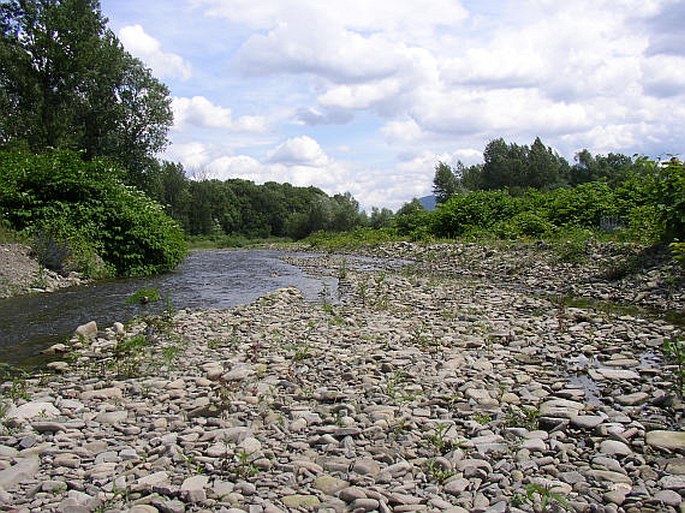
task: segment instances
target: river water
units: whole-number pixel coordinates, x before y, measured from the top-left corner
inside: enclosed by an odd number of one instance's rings
[[[85,287],[75,287],[47,294],[40,294],[0,300],[0,362],[31,367],[45,361],[40,351],[69,337],[78,325],[94,320],[100,329],[112,325],[115,321],[126,322],[141,312],[141,305],[127,303],[127,299],[141,288],[157,288],[163,300],[145,307],[149,311],[160,311],[167,306],[166,297],[176,310],[185,308],[224,309],[251,302],[268,293],[287,286],[296,286],[311,301],[319,300],[322,293],[331,294],[337,289],[337,279],[329,277],[313,277],[279,259],[285,253],[265,250],[214,250],[191,252],[182,265],[174,272],[151,278],[108,281]]]

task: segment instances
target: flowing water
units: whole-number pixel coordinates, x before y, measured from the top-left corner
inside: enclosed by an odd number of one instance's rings
[[[195,308],[210,309],[224,309],[251,302],[268,293],[283,287],[294,286],[301,290],[308,300],[317,301],[323,293],[334,293],[337,287],[337,279],[329,277],[312,277],[301,270],[280,260],[281,252],[262,250],[239,251],[192,251],[177,271],[152,278],[118,280],[99,283],[85,287],[76,287],[55,292],[0,300],[0,362],[25,366],[37,365],[45,361],[40,352],[54,343],[63,341],[70,336],[78,325],[94,320],[101,329],[117,321],[125,322],[141,312],[141,305],[127,303],[127,299],[137,291],[146,288],[157,288],[163,300],[145,307],[149,311],[160,311],[167,306],[167,297],[175,309]]]

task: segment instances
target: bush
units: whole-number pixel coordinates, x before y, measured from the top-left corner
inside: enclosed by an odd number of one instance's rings
[[[546,237],[553,233],[554,229],[554,225],[539,212],[529,211],[524,211],[505,221],[501,221],[494,226],[492,230],[498,237],[508,239],[517,239],[525,237],[540,238]]]
[[[100,275],[107,270],[119,276],[148,275],[173,269],[183,259],[186,249],[182,230],[163,210],[159,205],[134,188],[123,185],[119,178],[121,171],[107,162],[99,160],[84,162],[76,152],[60,150],[38,155],[23,151],[0,152],[0,205],[10,223],[16,228],[34,236],[37,253],[46,265],[62,272],[75,268],[91,274]]]
[[[469,228],[489,228],[499,222],[512,218],[522,210],[523,202],[520,198],[514,198],[506,191],[478,191],[467,194],[454,196],[438,207],[433,216],[433,233],[440,237],[454,238],[463,235]]]

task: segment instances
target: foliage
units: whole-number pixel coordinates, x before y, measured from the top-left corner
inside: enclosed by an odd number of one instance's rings
[[[104,266],[96,261],[101,257],[106,268],[119,275],[148,275],[173,269],[185,256],[185,245],[180,227],[164,213],[161,207],[137,190],[123,184],[120,179],[122,172],[115,166],[103,160],[83,161],[78,153],[69,151],[57,150],[38,155],[19,150],[0,152],[0,208],[14,228],[33,234],[46,250],[43,258],[48,262],[58,253],[66,259],[60,265],[94,271]]]
[[[521,211],[521,201],[511,196],[505,191],[477,191],[467,194],[454,196],[445,203],[437,208],[432,218],[432,231],[436,236],[451,238],[458,237],[466,233],[468,228],[489,228],[499,222],[510,218],[517,214]]]
[[[672,256],[682,267],[685,271],[685,242],[675,241],[669,245]]]
[[[149,288],[147,289],[142,289],[138,290],[128,298],[126,302],[129,304],[142,304],[152,302],[156,302],[160,300],[161,296],[158,289],[154,288]]]
[[[311,235],[303,241],[315,248],[331,251],[353,250],[366,246],[376,246],[383,243],[391,242],[399,239],[394,229],[375,229],[359,227],[351,231],[339,233],[323,232],[317,232]]]
[[[112,31],[107,28],[107,19],[102,15],[99,0],[8,0],[0,3],[0,142],[5,148],[23,144],[33,151],[39,152],[54,148],[83,150],[86,158],[107,157],[116,162],[125,170],[128,183],[143,186],[145,173],[153,161],[154,154],[166,147],[166,134],[173,121],[168,88],[153,77],[143,63],[126,52]]]
[[[436,203],[441,204],[445,202],[459,191],[460,185],[457,178],[449,165],[443,162],[438,162],[435,168],[435,173],[433,181],[433,193],[436,198]]]
[[[675,337],[670,339],[665,339],[662,348],[663,353],[666,357],[674,366],[672,373],[674,381],[674,390],[682,397],[685,393],[685,339]]]

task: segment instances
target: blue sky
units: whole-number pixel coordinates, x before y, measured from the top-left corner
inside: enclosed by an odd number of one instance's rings
[[[616,152],[654,156],[684,153],[685,122],[685,4],[679,0],[461,0],[111,0],[101,0],[103,14],[128,51],[143,60],[170,89],[175,117],[170,146],[162,157],[183,163],[190,176],[286,182],[317,186],[329,193],[350,191],[366,209],[373,206],[397,208],[405,202],[430,193],[436,161],[480,163],[486,142],[498,137],[521,144],[531,144],[536,136],[570,160],[583,147],[595,153]]]

